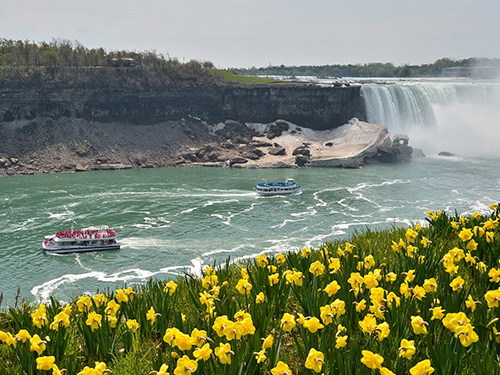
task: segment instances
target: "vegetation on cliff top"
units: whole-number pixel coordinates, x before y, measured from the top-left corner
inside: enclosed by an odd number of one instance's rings
[[[391,63],[382,63],[335,65],[309,66],[284,66],[286,65],[264,67],[260,68],[240,69],[240,73],[254,75],[270,75],[293,76],[341,77],[441,77],[444,68],[479,68],[490,69],[496,73],[500,67],[500,59],[472,58],[457,60],[447,58],[437,59],[434,63],[418,65],[408,65],[396,66]],[[485,74],[489,74],[486,70]]]
[[[270,79],[243,76],[234,72],[214,69],[213,62],[191,60],[185,63],[179,62],[177,58],[173,58],[151,51],[138,52],[132,51],[107,51],[102,48],[89,49],[76,42],[57,39],[49,43],[43,42],[17,41],[0,38],[0,86],[12,88],[20,88],[28,86],[47,87],[88,87],[106,89],[121,87],[136,89],[144,88],[185,87],[200,85],[222,85],[276,82]]]
[[[500,305],[500,226],[500,212],[496,203],[488,215],[475,213],[470,217],[428,211],[427,226],[416,225],[409,228],[375,232],[368,229],[351,237],[348,242],[327,243],[318,250],[309,249],[272,256],[263,254],[243,264],[206,268],[200,278],[188,275],[173,281],[151,280],[148,285],[83,296],[65,306],[53,299],[49,305],[41,304],[35,307],[25,304],[18,308],[11,308],[0,315],[0,373],[5,374],[60,374],[63,368],[71,375],[101,375],[109,370],[114,374],[289,374],[402,374],[420,375],[439,374],[499,374],[500,344],[500,323],[498,316]]]

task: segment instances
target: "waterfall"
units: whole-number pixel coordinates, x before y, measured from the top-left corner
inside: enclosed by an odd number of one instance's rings
[[[447,151],[466,156],[500,157],[500,148],[495,144],[500,137],[500,86],[498,82],[472,81],[409,81],[384,84],[362,84],[361,92],[365,105],[367,121],[378,124],[387,126],[392,134],[400,132],[407,133],[410,137],[410,143],[417,147],[421,148],[427,153],[436,153],[440,151]]]

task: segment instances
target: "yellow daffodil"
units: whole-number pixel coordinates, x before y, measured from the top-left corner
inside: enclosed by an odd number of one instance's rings
[[[92,306],[91,299],[89,296],[81,296],[77,301],[76,303],[79,311],[82,312],[88,312],[91,306]]]
[[[423,287],[427,293],[435,293],[437,290],[438,285],[437,284],[437,280],[434,278],[424,279]]]
[[[337,348],[337,349],[345,347],[347,345],[347,341],[348,337],[347,335],[343,335],[345,336],[340,336],[336,337],[336,343],[335,348]]]
[[[390,272],[385,276],[385,280],[388,282],[392,283],[396,281],[397,280],[397,276],[394,272]]]
[[[178,359],[176,367],[174,370],[174,374],[177,375],[191,375],[196,371],[198,367],[198,363],[194,360],[193,360],[186,355],[184,355],[184,356]]]
[[[168,365],[166,364],[162,364],[159,370],[156,375],[171,375],[169,374],[171,373],[167,372],[168,368]]]
[[[497,290],[491,290],[485,293],[484,297],[487,302],[488,306],[488,308],[498,307],[499,306],[500,298],[500,289],[495,289]]]
[[[410,340],[402,339],[400,344],[399,351],[399,356],[405,358],[409,360],[411,360],[416,351],[414,340]]]
[[[281,321],[281,328],[285,331],[290,332],[296,325],[295,319],[294,315],[287,313],[285,313],[282,318]]]
[[[429,375],[433,373],[435,368],[431,367],[431,363],[430,360],[426,359],[417,363],[415,366],[410,369],[410,374],[413,375]]]
[[[469,347],[472,343],[476,342],[480,339],[479,338],[472,325],[468,324],[461,326],[459,326],[455,331],[455,337],[459,338],[459,339],[461,343],[464,347]]]
[[[129,301],[129,297],[123,289],[116,289],[115,292],[116,293],[115,296],[116,300],[120,303],[124,302],[128,302]]]
[[[266,351],[267,350],[263,349],[258,352],[254,352],[255,358],[258,364],[263,362],[267,359],[266,355]]]
[[[164,292],[168,294],[170,296],[174,295],[173,294],[176,290],[178,286],[175,282],[171,280],[166,284],[164,288]]]
[[[32,337],[28,331],[24,329],[21,329],[15,336],[15,337],[18,341],[22,341],[24,343],[28,340],[32,338]]]
[[[264,268],[268,265],[269,262],[265,254],[260,254],[256,259],[257,263],[259,267]]]
[[[331,273],[335,273],[338,272],[341,266],[340,259],[338,258],[330,258],[328,262],[329,263],[328,267],[331,271]]]
[[[313,348],[311,348],[306,359],[305,366],[308,369],[312,370],[317,373],[321,372],[322,367],[324,362],[324,354],[320,351],[317,350]]]
[[[437,306],[430,309],[431,310],[433,315],[431,318],[431,320],[435,320],[436,319],[440,320],[443,319],[445,310],[440,306]]]
[[[488,277],[490,277],[490,282],[500,283],[500,267],[499,269],[495,268],[491,268],[489,272],[488,273]]]
[[[360,273],[351,273],[349,278],[348,281],[350,283],[351,287],[351,291],[353,291],[356,297],[358,295],[361,290],[362,285],[364,284],[364,280],[363,275],[362,277]]]
[[[176,346],[177,347],[182,351],[188,351],[192,349],[193,344],[193,340],[191,336],[180,331],[178,331],[175,336],[172,347]]]
[[[313,317],[311,318],[306,320],[303,325],[305,327],[304,328],[308,329],[311,333],[315,333],[320,329],[324,328],[324,325],[320,323],[319,319],[315,317]]]
[[[333,317],[335,316],[334,311],[333,313],[330,305],[320,306],[320,317],[324,325],[328,325],[332,323],[333,321]]]
[[[359,325],[364,333],[366,333],[371,334],[375,329],[377,325],[376,319],[374,315],[372,314],[367,314],[363,320],[358,322]]]
[[[417,285],[413,289],[413,294],[415,298],[421,301],[425,298],[426,294],[426,290],[422,287]]]
[[[279,274],[277,273],[275,273],[268,276],[269,285],[272,286],[273,286],[279,283]]]
[[[138,323],[136,319],[130,319],[126,321],[127,328],[128,327],[132,332],[136,332],[139,328],[140,324]]]
[[[275,367],[271,369],[271,374],[274,375],[292,375],[292,373],[288,366],[288,365],[281,361],[279,361]]]
[[[215,355],[218,357],[221,364],[231,364],[231,355],[234,354],[231,349],[231,345],[227,342],[226,344],[220,343],[219,347],[215,348]]]
[[[390,328],[388,323],[386,322],[385,322],[378,324],[375,328],[375,332],[377,333],[377,337],[379,341],[382,341],[389,336],[390,332]]]
[[[120,304],[117,303],[113,300],[112,300],[107,303],[107,306],[105,310],[105,313],[109,315],[116,315],[116,314],[120,308]]]
[[[281,264],[285,262],[286,260],[286,256],[284,254],[280,253],[276,255],[276,262],[277,264]]]
[[[95,295],[94,295],[93,299],[97,307],[99,307],[102,305],[106,304],[108,300],[107,301],[107,297],[103,294],[97,294]]]
[[[94,312],[90,312],[87,317],[86,324],[91,327],[91,330],[94,331],[100,327],[101,327],[101,325],[102,315],[99,314],[93,311]]]
[[[427,334],[427,327],[425,327],[429,324],[423,320],[420,316],[411,316],[411,323],[413,330],[414,333],[418,335],[419,334]]]
[[[209,344],[207,343],[200,348],[196,348],[193,353],[194,358],[197,360],[204,359],[202,360],[207,361],[209,359],[212,352],[212,349],[211,349]]]
[[[464,284],[465,280],[460,276],[458,276],[451,281],[449,285],[454,290],[452,291],[457,291],[457,290],[462,288]]]
[[[363,357],[361,358],[361,362],[366,366],[371,369],[379,369],[384,361],[384,358],[378,354],[376,354],[372,352],[367,350],[363,350],[362,353]]]
[[[302,257],[304,258],[308,258],[311,252],[312,251],[308,248],[303,248],[301,254]]]
[[[358,302],[354,301],[353,303],[355,304],[356,308],[356,312],[359,312],[357,313],[364,311],[366,308],[366,301],[367,300],[363,299],[362,300]]]
[[[251,284],[245,279],[240,279],[237,284],[236,287],[237,291],[241,294],[244,295],[250,293],[250,291],[252,288],[252,284]]]
[[[462,312],[458,312],[460,313],[448,313],[442,320],[443,325],[452,332],[455,333],[459,327],[464,326],[468,324],[470,324],[470,319]]]
[[[30,340],[30,351],[35,351],[40,355],[46,348],[46,342],[41,339],[38,334],[35,334]]]
[[[408,228],[405,234],[407,243],[414,243],[417,236],[418,236],[418,232],[417,232],[411,228]]]
[[[472,238],[473,234],[471,230],[468,228],[463,228],[460,232],[458,236],[463,242],[467,242],[468,241]]]
[[[157,316],[155,311],[153,307],[151,307],[146,314],[146,319],[153,325],[156,320],[156,316]]]
[[[264,350],[272,347],[274,340],[274,339],[273,335],[269,335],[263,340],[262,349],[264,349]]]
[[[399,307],[400,305],[400,297],[397,296],[394,292],[390,292],[387,296],[387,306],[392,309],[393,305],[393,300],[395,303],[395,307]]]
[[[380,371],[380,375],[396,375],[396,374],[387,368],[386,367],[382,367],[378,370]]]
[[[43,356],[36,358],[37,369],[40,370],[49,370],[53,369],[55,358],[54,356]]]
[[[313,274],[314,276],[318,276],[322,275],[325,269],[325,266],[319,261],[315,261],[310,265],[309,272]]]
[[[60,327],[68,327],[70,324],[69,316],[63,311],[61,311],[61,312],[54,316],[54,319],[50,326],[50,329],[57,331],[58,331]]]
[[[218,285],[218,276],[214,273],[210,273],[212,274],[207,274],[202,280],[202,287],[205,289],[209,289],[214,287]],[[168,293],[170,293],[170,290],[168,290]],[[164,291],[167,292],[167,290]]]
[[[371,271],[363,277],[363,281],[367,289],[371,289],[377,287],[378,285],[378,281],[376,275],[372,272]]]

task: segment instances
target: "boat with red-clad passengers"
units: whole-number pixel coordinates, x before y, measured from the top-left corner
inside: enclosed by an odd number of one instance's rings
[[[82,252],[113,250],[120,249],[120,244],[117,240],[116,231],[112,229],[100,229],[90,228],[79,230],[74,230],[72,226],[71,230],[65,231],[58,231],[51,235],[46,236],[42,244],[43,249],[48,253],[59,254],[64,254]]]

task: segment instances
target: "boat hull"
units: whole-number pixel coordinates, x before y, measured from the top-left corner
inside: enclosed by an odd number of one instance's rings
[[[54,246],[45,246],[42,242],[42,247],[47,253],[58,254],[66,254],[75,253],[92,252],[99,251],[116,250],[120,249],[120,244],[117,243],[109,245],[93,246],[62,246],[58,247]]]
[[[296,190],[286,191],[261,191],[257,190],[257,194],[261,196],[284,196],[295,195],[299,193],[300,191],[300,189],[294,189]]]

